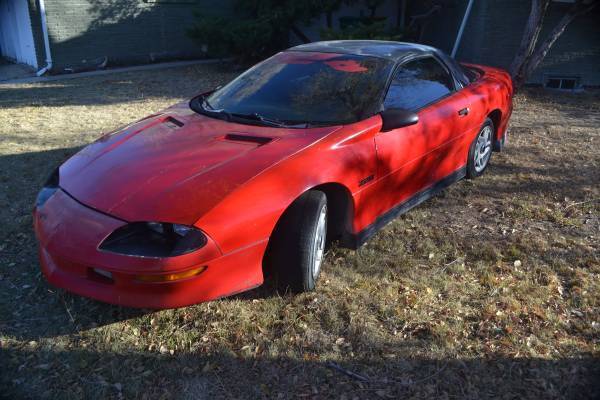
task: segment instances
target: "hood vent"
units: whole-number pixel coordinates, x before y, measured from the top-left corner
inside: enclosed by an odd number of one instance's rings
[[[258,136],[242,134],[228,134],[223,138],[226,140],[239,142],[252,143],[260,145],[258,146],[264,145],[268,143],[274,139],[262,136]]]
[[[185,124],[184,123],[170,116],[168,116],[163,120],[163,124],[164,124],[173,129],[176,129],[181,127]]]

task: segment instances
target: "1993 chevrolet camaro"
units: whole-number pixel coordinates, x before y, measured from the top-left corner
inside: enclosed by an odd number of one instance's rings
[[[141,120],[95,141],[57,168],[39,194],[33,215],[42,269],[49,282],[68,291],[110,303],[147,308],[173,308],[226,296],[261,285],[265,276],[272,276],[279,287],[295,291],[314,290],[327,243],[337,239],[342,246],[358,247],[387,222],[459,179],[481,176],[489,163],[492,150],[501,150],[505,142],[507,123],[512,111],[512,83],[508,74],[496,68],[459,64],[435,48],[406,43],[375,41],[333,41],[301,45],[280,53],[256,65],[225,86]]]

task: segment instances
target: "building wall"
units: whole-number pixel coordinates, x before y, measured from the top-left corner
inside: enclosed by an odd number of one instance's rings
[[[600,5],[590,13],[579,17],[569,25],[563,35],[559,38],[538,69],[532,76],[531,81],[537,83],[544,83],[546,75],[576,75],[580,77],[583,85],[592,86],[600,86]],[[546,28],[541,37],[546,37],[550,30],[561,18],[567,5],[556,4],[550,11],[546,18]]]
[[[53,72],[62,72],[71,68],[77,69],[94,64],[107,56],[109,66],[152,62],[169,59],[201,58],[204,54],[200,46],[187,37],[186,32],[194,23],[194,11],[211,14],[227,11],[230,1],[222,1],[217,5],[211,0],[45,0],[47,21],[54,67]],[[39,0],[29,0],[33,19],[39,21]],[[37,54],[45,58],[41,33],[41,27],[38,21],[36,40],[40,48]]]
[[[438,2],[442,5],[442,9],[426,19],[421,19],[416,30],[420,29],[420,34],[416,33],[420,42],[431,45],[440,49],[450,55],[468,2],[468,0],[446,0]],[[480,48],[482,44],[481,41],[481,36],[477,33],[481,28],[480,20],[476,18],[471,18],[465,29],[463,36],[461,48]],[[428,13],[433,6],[427,2],[412,2],[409,12],[412,15],[420,15]],[[475,1],[472,9],[471,16],[481,14],[481,10],[485,1]]]
[[[518,48],[530,10],[530,2],[521,0],[487,0],[475,2],[463,37],[456,58],[461,61],[485,64],[504,68],[508,68]],[[575,75],[581,77],[581,83],[586,86],[600,86],[600,6],[590,13],[579,17],[567,27],[564,33],[557,41],[542,63],[530,78],[528,83],[543,84],[547,75]],[[425,31],[424,42],[450,52],[455,41],[458,28],[469,0],[446,0],[444,4],[444,10],[429,23]],[[552,3],[548,12],[540,38],[543,40],[571,5],[567,3]]]
[[[167,59],[181,59],[204,56],[203,49],[186,36],[186,30],[194,24],[194,11],[210,15],[232,12],[232,0],[224,0],[216,4],[210,0],[45,0],[48,26],[55,72],[61,72],[68,68],[79,68],[86,63],[107,57],[109,66],[151,62]],[[508,68],[519,45],[529,12],[530,0],[475,0],[456,58],[463,61]],[[600,87],[600,6],[592,12],[575,20],[558,40],[542,64],[530,79],[529,83],[543,83],[547,75],[576,75],[581,77],[581,84]],[[421,42],[438,47],[447,52],[451,52],[468,0],[437,0],[443,7],[439,13],[428,19],[422,30]],[[28,0],[38,65],[45,65],[45,56],[39,9],[39,0]],[[541,37],[544,38],[570,5],[556,2],[551,5]],[[378,9],[377,16],[388,16],[388,23],[395,24],[398,13],[398,0],[388,0]],[[312,39],[318,41],[320,29],[326,26],[324,16],[302,30]],[[365,11],[364,7],[354,5],[336,12],[333,19],[335,26],[341,16],[358,16]],[[427,12],[435,1],[417,2],[409,1],[409,16]],[[292,44],[297,44],[297,38],[291,34]]]
[[[0,54],[9,59],[16,62],[26,64],[34,68],[38,67],[35,51],[35,47],[31,29],[30,15],[27,3],[17,0],[0,0]]]

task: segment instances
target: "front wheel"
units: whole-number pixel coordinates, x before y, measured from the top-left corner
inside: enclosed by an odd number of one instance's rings
[[[469,151],[467,165],[467,178],[471,179],[482,175],[489,163],[492,151],[492,143],[494,139],[494,126],[492,121],[488,118],[486,118],[477,136],[470,146]]]
[[[284,212],[271,237],[267,251],[265,262],[267,268],[273,276],[277,288],[284,291],[301,292],[314,290],[321,268],[325,251],[328,212],[326,196],[322,191],[311,190],[301,196]]]

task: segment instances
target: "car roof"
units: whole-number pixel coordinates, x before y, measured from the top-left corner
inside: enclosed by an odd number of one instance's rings
[[[287,51],[302,51],[311,52],[334,53],[376,57],[387,59],[396,63],[400,63],[415,56],[426,55],[434,55],[444,63],[450,70],[455,79],[463,86],[468,84],[469,80],[462,69],[456,61],[437,48],[420,44],[405,42],[374,40],[338,40],[336,41],[323,41],[310,43],[292,47]]]
[[[295,51],[318,52],[348,54],[378,57],[387,59],[397,61],[416,55],[437,53],[440,51],[429,46],[419,44],[404,42],[373,40],[339,40],[335,41],[323,41],[304,44],[290,48],[289,51]]]

